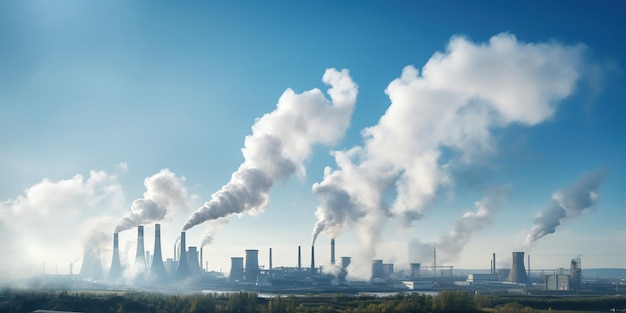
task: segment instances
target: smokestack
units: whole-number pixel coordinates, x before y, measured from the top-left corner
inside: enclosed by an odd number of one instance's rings
[[[155,224],[155,232],[154,253],[152,257],[152,262],[150,270],[151,275],[155,278],[160,279],[164,279],[166,276],[166,270],[162,258],[161,243],[161,239],[160,224]]]
[[[510,273],[507,281],[517,283],[524,284],[528,283],[528,277],[526,271],[524,267],[524,252],[512,252],[512,264]]]
[[[135,261],[135,266],[137,266],[138,271],[144,271],[146,268],[145,250],[144,247],[144,227],[140,225],[137,229],[138,230],[137,247]]]
[[[331,239],[331,259],[330,263],[334,265],[336,263],[335,256],[335,238]]]
[[[247,282],[256,282],[259,274],[260,273],[258,261],[258,250],[245,250],[246,257],[245,262],[245,276]]]
[[[497,274],[496,261],[496,255],[497,254],[493,253],[493,260],[492,258],[493,266],[493,270],[492,274]]]
[[[315,260],[314,251],[314,247],[312,244],[311,249],[311,274],[315,274]]]
[[[203,246],[201,246],[200,251],[200,267],[202,273],[203,271],[203,267],[202,269],[203,263]]]
[[[231,268],[229,276],[229,280],[230,282],[243,281],[244,273],[244,258],[242,257],[231,257]]]
[[[530,255],[527,255],[527,262],[528,272],[527,277],[528,275],[528,280],[530,281],[531,274],[530,259]]]
[[[189,268],[190,274],[197,277],[201,275],[201,271],[200,266],[198,262],[198,252],[197,247],[193,246],[190,246],[187,253],[187,260]]]
[[[121,278],[122,272],[121,261],[120,263],[119,247],[118,232],[114,233],[113,244],[113,252],[112,261],[109,274],[109,278],[111,281],[115,281]]]
[[[298,271],[301,271],[301,246],[298,246],[298,264],[297,262],[298,266],[296,267],[298,267]]]
[[[269,269],[271,272],[272,268],[272,248],[269,248]]]
[[[190,275],[190,271],[187,259],[186,246],[185,232],[181,232],[180,243],[179,255],[179,259],[178,266],[175,273],[175,277],[179,279],[183,279],[189,276]]]

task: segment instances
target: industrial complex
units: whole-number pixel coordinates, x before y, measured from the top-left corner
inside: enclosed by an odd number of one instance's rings
[[[311,246],[310,266],[302,266],[301,245],[297,247],[298,259],[296,267],[274,267],[272,261],[272,248],[269,249],[269,268],[259,266],[259,251],[254,249],[245,250],[245,257],[231,257],[230,269],[227,274],[209,271],[208,267],[203,267],[203,249],[186,245],[186,232],[181,232],[180,239],[174,246],[174,258],[162,259],[161,232],[160,224],[154,225],[155,239],[153,253],[146,251],[144,245],[144,226],[138,226],[135,259],[129,264],[121,264],[118,233],[113,233],[113,253],[108,271],[102,266],[99,251],[85,250],[79,275],[49,275],[48,281],[61,282],[96,288],[133,288],[155,290],[171,290],[179,287],[188,290],[243,290],[279,294],[302,293],[340,293],[432,291],[458,289],[481,293],[534,293],[611,294],[622,293],[621,287],[626,285],[619,277],[608,278],[584,277],[580,257],[571,260],[569,269],[530,269],[530,256],[518,251],[512,253],[511,268],[496,269],[496,253],[492,255],[490,269],[467,272],[455,269],[449,265],[436,265],[436,249],[433,253],[433,265],[423,265],[419,263],[410,263],[408,269],[394,270],[394,264],[377,259],[371,261],[371,279],[363,281],[347,280],[352,259],[347,255],[336,259],[334,238],[330,243],[330,263],[324,262],[325,266],[316,266],[315,247]]]

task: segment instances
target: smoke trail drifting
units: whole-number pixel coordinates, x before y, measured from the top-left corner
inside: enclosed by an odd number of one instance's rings
[[[560,101],[573,93],[582,72],[582,61],[585,47],[581,45],[569,46],[556,43],[521,43],[512,34],[498,34],[485,43],[476,44],[462,37],[452,37],[445,52],[436,52],[424,66],[421,73],[413,66],[405,67],[401,76],[390,83],[386,91],[392,103],[376,125],[362,131],[364,144],[345,151],[333,152],[338,169],[325,168],[324,180],[313,185],[312,190],[320,202],[315,214],[318,220],[313,231],[313,242],[322,230],[330,237],[335,237],[342,231],[354,225],[371,229],[370,233],[377,232],[388,216],[399,217],[409,224],[423,216],[425,207],[432,201],[441,187],[451,182],[450,168],[459,163],[470,164],[478,157],[495,152],[495,141],[491,131],[513,124],[531,126],[544,122],[552,116]],[[391,188],[395,188],[395,198],[388,206],[383,200],[383,195]],[[377,235],[362,238],[364,248],[373,249]],[[366,218],[375,213],[383,218]]]
[[[432,258],[433,248],[437,247],[438,258],[442,263],[456,261],[474,233],[483,229],[493,222],[493,215],[499,208],[503,206],[506,196],[510,188],[509,184],[488,191],[486,196],[482,200],[475,203],[476,211],[464,213],[461,217],[456,220],[448,232],[442,235],[436,242],[428,243],[423,243],[418,240],[412,240],[409,244],[409,256],[412,261],[422,261]]]
[[[159,172],[143,180],[146,190],[142,198],[133,201],[130,212],[126,213],[115,228],[115,232],[119,232],[144,224],[161,221],[168,217],[169,210],[176,209],[184,209],[190,206],[191,200],[185,187],[185,177],[178,177],[168,169],[163,169]]]
[[[212,195],[211,199],[190,216],[182,230],[186,230],[205,221],[240,213],[265,210],[269,200],[269,191],[274,182],[286,179],[297,171],[301,176],[305,174],[303,162],[310,156],[313,145],[318,143],[326,145],[335,144],[343,135],[349,124],[356,100],[357,87],[349,75],[348,70],[327,69],[323,77],[323,82],[331,86],[328,92],[332,101],[328,101],[319,89],[314,89],[298,94],[289,88],[282,94],[275,110],[258,119],[252,127],[252,134],[246,137],[245,146],[242,150],[245,160],[232,175],[230,181],[218,191]]]
[[[589,173],[585,173],[576,181],[570,186],[563,190],[555,192],[549,205],[535,217],[534,223],[522,245],[523,250],[530,248],[534,242],[547,235],[552,234],[565,218],[572,218],[577,217],[585,210],[595,205],[598,199],[598,192],[601,184],[606,174],[606,170],[602,168]]]

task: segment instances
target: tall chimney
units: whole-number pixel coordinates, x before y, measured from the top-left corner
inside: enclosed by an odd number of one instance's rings
[[[517,283],[524,284],[528,283],[528,277],[524,265],[524,252],[512,252],[512,264],[510,273],[507,281]]]
[[[272,268],[272,248],[269,248],[269,269],[271,272]]]
[[[201,246],[200,251],[200,261],[199,265],[200,265],[201,272],[204,272],[203,265],[203,246]]]
[[[302,270],[301,269],[301,246],[298,246],[298,264],[297,262],[298,271]]]
[[[146,268],[145,250],[144,247],[144,227],[140,225],[137,229],[138,231],[137,243],[137,247],[135,261],[135,266],[137,266],[137,270],[140,271],[144,271]]]
[[[314,247],[312,244],[311,249],[311,274],[315,274],[315,258],[314,251]]]
[[[113,252],[112,261],[109,274],[109,278],[112,282],[113,281],[120,279],[122,275],[122,269],[120,260],[119,249],[118,232],[114,233],[113,244]]]
[[[151,275],[155,278],[160,279],[164,279],[166,276],[166,270],[162,258],[161,243],[161,239],[160,224],[155,224],[155,232],[154,253],[152,257],[152,262],[150,270]]]
[[[497,274],[496,261],[496,255],[497,254],[493,253],[493,273],[491,274]]]
[[[245,271],[246,281],[251,282],[256,282],[260,271],[258,261],[258,250],[245,250],[246,257],[245,260]]]
[[[333,238],[330,243],[331,243],[331,258],[330,263],[333,265],[335,265],[336,261],[335,258],[335,239]]]
[[[180,279],[184,279],[190,275],[190,271],[187,259],[186,247],[185,232],[181,232],[180,243],[179,255],[179,259],[178,266],[175,273],[175,277]]]

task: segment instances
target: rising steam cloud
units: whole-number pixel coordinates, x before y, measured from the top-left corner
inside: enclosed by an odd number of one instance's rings
[[[536,216],[532,227],[526,237],[522,245],[522,249],[526,250],[532,246],[536,241],[547,235],[554,233],[559,225],[567,218],[573,218],[577,217],[584,211],[594,206],[598,199],[598,194],[600,186],[606,174],[606,170],[602,168],[589,173],[584,174],[570,186],[563,190],[555,192],[549,205]]]
[[[177,176],[168,169],[164,169],[159,172],[146,178],[144,182],[146,189],[143,198],[137,199],[132,203],[130,212],[126,213],[115,228],[115,232],[119,232],[130,229],[139,225],[144,224],[161,221],[167,218],[170,211],[175,209],[179,209],[183,210],[191,205],[195,196],[189,196],[185,187],[185,178]]]
[[[413,261],[423,261],[429,259],[432,255],[434,247],[437,247],[438,258],[442,263],[456,261],[474,233],[480,231],[493,222],[493,214],[503,206],[507,194],[510,188],[509,184],[488,191],[486,196],[482,200],[475,203],[476,211],[464,213],[461,217],[456,220],[448,232],[442,235],[437,241],[429,243],[425,243],[418,240],[412,240],[409,244],[409,258]]]
[[[182,230],[186,230],[205,221],[246,212],[263,211],[267,206],[269,199],[269,191],[274,182],[287,179],[296,171],[301,175],[305,174],[303,162],[309,157],[313,144],[333,145],[340,139],[349,125],[357,94],[357,87],[350,77],[348,70],[338,71],[334,69],[327,69],[323,77],[323,82],[331,86],[328,91],[331,101],[327,100],[323,93],[317,88],[298,94],[289,88],[282,94],[275,110],[258,119],[252,127],[252,134],[246,137],[245,146],[242,150],[245,160],[232,175],[229,182],[212,195],[211,199],[190,216]]]
[[[432,201],[441,187],[452,182],[451,171],[455,164],[472,164],[478,157],[495,153],[496,146],[491,131],[513,125],[533,126],[548,120],[557,108],[559,101],[572,94],[582,73],[582,61],[585,47],[581,45],[564,45],[556,43],[527,43],[518,41],[514,35],[504,33],[495,36],[485,43],[474,43],[463,37],[452,37],[445,52],[436,52],[423,67],[421,73],[413,66],[405,66],[401,76],[390,83],[386,91],[392,103],[375,126],[362,130],[364,145],[334,153],[337,169],[325,168],[323,181],[313,185],[312,190],[319,201],[315,214],[317,219],[312,236],[314,241],[323,230],[332,239],[354,225],[367,230],[368,236],[360,236],[363,246],[372,252],[383,223],[391,216],[398,218],[409,224],[423,216],[425,207]],[[395,191],[395,197],[388,205],[384,199],[392,187]]]

